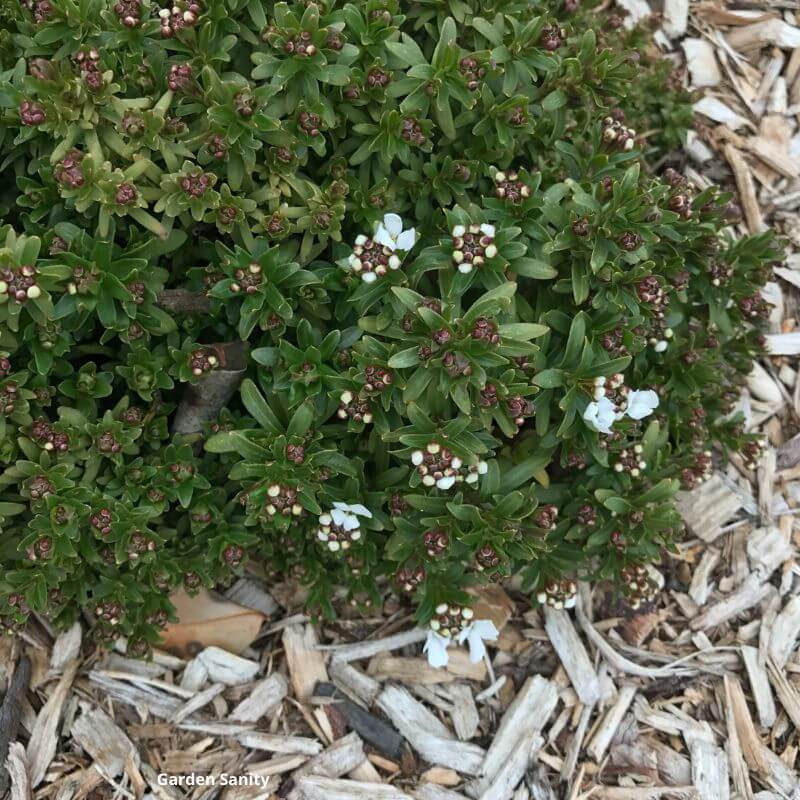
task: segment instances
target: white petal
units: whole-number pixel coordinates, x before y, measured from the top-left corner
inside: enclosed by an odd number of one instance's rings
[[[487,223],[483,223],[480,227],[481,232],[487,236],[494,237],[496,232],[495,226]]]
[[[650,415],[659,404],[659,399],[657,393],[652,390],[636,390],[628,393],[626,413],[632,419],[639,420]]]
[[[396,239],[399,236],[403,229],[403,224],[402,219],[399,215],[392,213],[386,213],[383,218],[383,225],[392,237]]]
[[[388,230],[383,225],[379,225],[374,236],[375,241],[393,251],[395,250],[397,246],[394,238]]]
[[[344,510],[340,509],[335,509],[330,512],[333,521],[336,525],[341,526],[343,525],[348,515]]]
[[[362,275],[362,280],[367,283],[372,283],[377,279],[377,275],[373,272],[363,272]]]
[[[397,249],[408,252],[414,247],[416,240],[416,233],[414,228],[411,228],[400,233],[396,240]]]
[[[344,531],[351,531],[359,528],[360,524],[358,517],[352,514],[346,514],[343,524]]]
[[[470,659],[474,664],[482,659],[486,652],[484,641],[495,641],[498,636],[498,631],[492,622],[488,620],[476,620],[460,632],[458,638],[459,643],[468,642],[470,653]]]
[[[423,650],[427,655],[429,664],[434,667],[439,668],[446,666],[449,660],[447,650],[450,640],[435,633],[436,632],[430,631],[427,636]]]
[[[372,518],[372,514],[366,507],[361,504],[353,504],[349,506],[350,512],[367,518]]]
[[[474,620],[470,627],[485,641],[496,641],[499,635],[499,633],[491,620]]]
[[[350,510],[350,506],[346,503],[339,501],[337,501],[333,503],[334,508],[344,511]]]
[[[486,648],[480,636],[470,631],[468,638],[468,643],[470,655],[470,660],[472,663],[476,663],[482,660],[486,654]]]
[[[436,483],[437,488],[444,490],[450,489],[454,485],[455,481],[455,476],[447,476],[449,477],[444,477],[437,480]]]
[[[608,398],[604,397],[598,401],[589,403],[584,413],[583,418],[587,425],[598,432],[608,434],[612,432],[610,427],[614,420],[614,406]]]

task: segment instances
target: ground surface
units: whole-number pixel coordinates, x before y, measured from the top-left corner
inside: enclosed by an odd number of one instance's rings
[[[724,3],[671,0],[657,9],[640,0],[622,0],[632,19],[651,10],[662,12],[657,42],[687,69],[686,83],[701,88],[696,129],[677,164],[699,188],[709,181],[737,186],[744,213],[743,232],[774,224],[788,239],[787,259],[768,288],[773,311],[771,351],[753,375],[742,403],[750,427],[764,430],[771,444],[756,477],[733,464],[681,501],[690,536],[661,566],[665,587],[656,606],[633,613],[602,592],[582,587],[577,613],[533,611],[511,591],[489,591],[482,601],[502,633],[489,661],[472,665],[464,653],[453,654],[447,671],[430,669],[421,653],[422,635],[398,607],[386,606],[371,619],[348,619],[314,628],[299,614],[296,588],[240,581],[227,604],[192,604],[197,620],[171,632],[184,657],[159,653],[151,664],[95,651],[78,626],[55,641],[43,624],[31,627],[22,641],[0,640],[0,688],[13,687],[13,668],[26,653],[32,662],[31,689],[19,701],[19,741],[11,744],[8,764],[13,798],[128,798],[249,800],[276,796],[302,800],[439,800],[684,799],[703,800],[800,798],[800,594],[798,511],[800,507],[800,364],[800,212],[800,13],[796,1]],[[158,773],[215,776],[215,786],[160,786]],[[227,776],[261,776],[261,786],[223,786]]]

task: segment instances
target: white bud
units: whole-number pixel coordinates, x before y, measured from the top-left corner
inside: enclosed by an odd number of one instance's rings
[[[411,457],[412,464],[418,466],[422,464],[424,459],[424,453],[420,450],[416,450],[412,452]]]
[[[453,227],[451,232],[453,237],[459,238],[463,237],[466,232],[465,226],[461,225],[457,225]]]
[[[490,258],[494,258],[498,254],[498,250],[495,244],[489,244],[485,249],[486,257]]]

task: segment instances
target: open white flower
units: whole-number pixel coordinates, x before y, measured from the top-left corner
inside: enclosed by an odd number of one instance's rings
[[[429,665],[438,668],[445,667],[449,660],[448,647],[455,641],[459,644],[468,643],[470,659],[474,664],[483,659],[486,652],[485,641],[495,641],[499,634],[494,624],[488,620],[474,620],[460,631],[455,639],[450,636],[444,636],[432,630],[428,632],[423,651],[427,656]]]
[[[659,406],[659,398],[656,392],[652,390],[633,390],[628,393],[626,397],[626,413],[631,419],[640,420],[650,415]]]
[[[334,502],[332,510],[319,516],[319,527],[317,531],[317,539],[332,552],[346,551],[356,542],[361,540],[363,533],[360,527],[359,517],[373,518],[371,512],[360,504],[349,504],[341,502]]]
[[[606,397],[601,397],[599,400],[589,403],[584,413],[583,418],[587,425],[598,432],[606,434],[611,434],[611,426],[616,419],[615,408],[613,403]]]
[[[423,651],[427,656],[429,664],[434,667],[439,668],[446,666],[449,660],[447,649],[452,642],[451,638],[443,636],[433,631],[429,631],[424,646]]]
[[[397,253],[406,253],[411,250],[416,242],[416,233],[414,228],[404,230],[402,219],[396,214],[391,213],[384,215],[382,222],[378,223],[375,233],[372,238],[362,234],[356,238],[352,253],[348,259],[348,265],[352,271],[360,275],[362,280],[367,283],[372,283],[389,272],[398,270],[402,263],[403,257]]]
[[[374,515],[364,506],[360,504],[349,504],[341,502],[334,502],[330,515],[334,523],[346,531],[354,530],[360,528],[359,516],[365,517],[369,519]]]
[[[403,221],[399,215],[392,213],[387,213],[379,224],[375,233],[374,238],[378,243],[388,248],[393,252],[399,250],[407,252],[411,250],[416,242],[416,233],[414,228],[403,230]]]
[[[470,659],[474,664],[483,659],[486,652],[484,641],[496,641],[499,634],[494,624],[489,620],[474,620],[470,625],[463,629],[458,638],[459,644],[468,643],[470,654]]]

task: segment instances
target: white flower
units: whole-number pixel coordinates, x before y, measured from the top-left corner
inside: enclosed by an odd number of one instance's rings
[[[379,224],[374,236],[375,241],[392,251],[399,250],[407,252],[412,249],[416,241],[416,233],[414,228],[403,230],[403,221],[399,215],[392,213],[387,213]]]
[[[631,418],[635,420],[640,420],[650,415],[659,406],[659,398],[656,392],[652,390],[633,390],[628,393],[626,399],[626,414]]]
[[[613,404],[607,397],[603,397],[596,401],[589,403],[584,413],[583,418],[589,427],[601,433],[607,434],[611,434],[611,426],[615,420],[615,409]]]
[[[360,528],[360,522],[357,516],[372,518],[372,513],[361,504],[349,504],[341,502],[334,502],[334,509],[329,513],[334,523],[346,531],[352,531]]]
[[[485,641],[495,641],[498,636],[498,632],[494,624],[488,620],[475,620],[461,630],[458,635],[456,640],[458,644],[468,643],[470,659],[474,664],[483,659],[486,652]],[[423,650],[427,655],[429,665],[438,668],[445,667],[449,660],[448,648],[453,642],[453,638],[443,636],[435,631],[429,630]]]
[[[429,664],[434,667],[439,668],[446,666],[449,660],[447,649],[451,643],[452,639],[442,636],[431,629],[428,633],[423,650],[427,655]]]
[[[475,620],[468,626],[462,630],[458,637],[459,644],[467,641],[470,653],[470,659],[474,664],[483,659],[486,652],[484,641],[496,641],[499,634],[494,624],[489,620]]]

